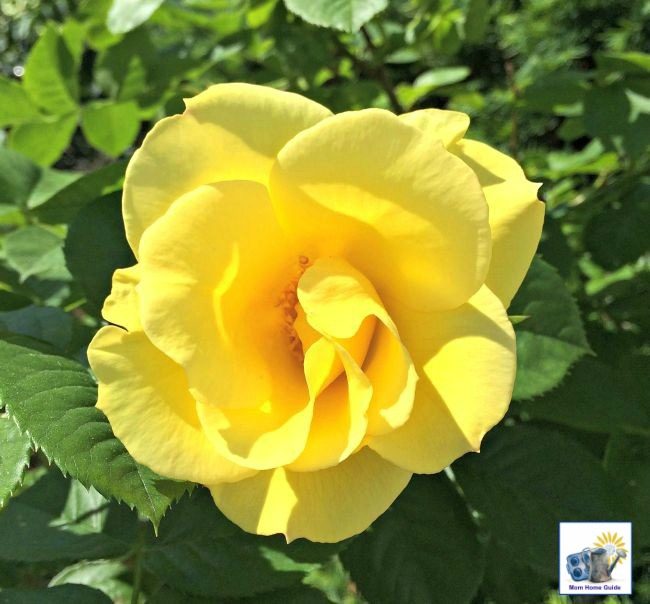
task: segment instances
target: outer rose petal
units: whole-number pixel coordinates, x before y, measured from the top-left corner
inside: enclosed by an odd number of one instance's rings
[[[427,137],[440,140],[443,144],[446,147],[459,140],[464,136],[469,126],[470,121],[469,116],[463,113],[449,110],[431,109],[425,109],[407,113],[399,116],[400,120],[424,132]]]
[[[97,405],[107,416],[115,433],[136,460],[167,477],[209,484],[220,481],[234,481],[251,476],[254,472],[236,465],[219,455],[204,435],[197,416],[194,400],[189,394],[183,370],[153,346],[142,332],[128,333],[117,327],[109,326],[103,328],[97,333],[88,350],[89,361],[99,383],[99,399]]]
[[[413,313],[405,309],[395,315],[402,338],[413,357],[421,378],[417,388],[415,401],[410,418],[404,425],[393,432],[370,439],[369,446],[391,462],[415,473],[437,473],[467,451],[478,451],[483,435],[503,417],[510,403],[516,367],[514,332],[500,301],[485,285],[468,303],[454,310],[441,313]]]
[[[491,245],[486,202],[476,176],[467,166],[445,150],[442,144],[388,112],[379,110],[367,110],[336,115],[297,135],[281,150],[270,177],[271,196],[279,219],[305,255],[314,258],[333,256],[345,257],[372,282],[386,305],[394,299],[422,310],[453,308],[465,302],[481,286],[488,268]]]
[[[468,139],[459,140],[465,135],[470,119],[464,114],[451,111],[427,109],[401,115],[400,119],[423,132],[432,139],[440,139],[448,150],[462,159],[477,175],[486,197],[489,208],[489,220],[492,236],[492,255],[486,283],[499,298],[507,308],[524,278],[539,242],[544,216],[544,204],[536,198],[539,186],[527,180],[523,171],[516,161],[486,144]]]
[[[122,327],[130,332],[142,330],[140,319],[139,302],[136,287],[140,279],[140,268],[137,264],[131,267],[116,270],[113,275],[110,295],[106,298],[102,310],[103,317],[109,322]]]
[[[537,199],[537,192],[540,185],[528,181],[520,167],[514,160],[483,143],[464,139],[449,149],[474,169],[484,189],[490,212],[489,218],[493,245],[490,266],[485,282],[507,308],[524,278],[532,260],[540,239],[543,224],[545,205]]]
[[[283,468],[261,473],[254,477],[234,484],[219,484],[210,488],[218,507],[227,517],[247,531],[264,535],[283,533],[289,541],[302,537],[319,542],[337,542],[364,531],[390,505],[409,482],[411,473],[394,466],[366,448],[336,466],[315,472],[292,472]]]
[[[525,180],[525,173],[516,160],[482,142],[469,139],[463,139],[451,147],[450,151],[462,159],[477,175],[483,187],[509,180]]]
[[[149,132],[143,144],[130,161],[125,178],[123,208],[127,238],[136,256],[139,257],[139,242],[144,230],[165,213],[175,199],[201,185],[226,180],[246,179],[266,184],[271,165],[277,153],[283,145],[300,131],[331,115],[328,109],[299,95],[250,84],[233,83],[215,85],[193,98],[186,101],[187,109],[184,114],[163,119]]]

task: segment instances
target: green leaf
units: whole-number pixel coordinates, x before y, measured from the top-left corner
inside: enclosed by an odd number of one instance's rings
[[[646,435],[636,435],[619,433],[612,435],[608,442],[605,455],[605,465],[606,471],[624,482],[628,490],[625,496],[630,498],[630,508],[633,512],[632,519],[634,523],[635,538],[641,545],[636,544],[634,548],[650,544],[650,517],[647,512],[650,508],[650,438]]]
[[[56,194],[63,189],[80,178],[82,174],[78,172],[69,172],[52,169],[41,169],[41,176],[36,185],[31,192],[26,202],[26,205],[28,209],[39,205]]]
[[[546,157],[549,169],[545,174],[550,178],[556,179],[577,174],[598,174],[616,169],[618,163],[615,153],[611,152],[605,152],[603,145],[599,140],[594,139],[579,152],[550,151]]]
[[[4,247],[8,265],[18,272],[22,283],[31,276],[45,276],[55,269],[64,266],[63,247],[63,241],[60,236],[40,226],[29,226],[13,232],[5,237]]]
[[[15,489],[21,482],[25,470],[29,462],[31,451],[31,440],[20,431],[13,420],[6,416],[0,415],[0,443],[2,443],[0,450],[0,508],[2,508]]]
[[[43,353],[18,345],[0,341],[0,399],[21,430],[29,434],[37,447],[63,471],[87,486],[92,486],[105,496],[114,498],[136,508],[156,526],[168,508],[187,488],[187,484],[163,479],[148,469],[136,463],[113,433],[105,416],[94,406],[97,398],[96,386],[90,375],[81,365],[62,357]]]
[[[407,64],[414,63],[422,59],[422,54],[417,48],[403,47],[385,57],[384,62],[390,64]]]
[[[16,152],[0,147],[0,203],[24,206],[31,193],[36,186],[42,174],[42,169],[24,156]]]
[[[191,497],[185,497],[162,519],[158,539],[150,541],[146,546],[143,560],[146,568],[172,587],[189,594],[205,597],[241,598],[299,584],[307,571],[315,567],[314,561],[326,559],[338,551],[342,546],[295,542],[288,546],[281,538],[255,536],[244,532],[225,518],[216,507],[208,491],[204,489],[196,489]]]
[[[127,162],[120,161],[101,168],[82,176],[36,205],[30,205],[33,214],[42,222],[53,224],[67,223],[71,221],[81,208],[85,207],[89,203],[102,196],[117,190],[121,187]]]
[[[333,601],[329,599],[322,592],[304,585],[292,587],[265,592],[261,595],[248,598],[218,599],[219,604],[327,604]],[[203,598],[195,596],[189,596],[185,593],[164,587],[147,599],[147,604],[213,604],[217,601],[212,598]]]
[[[102,592],[83,585],[64,585],[62,586],[52,587],[45,589],[20,589],[16,588],[8,589],[4,589],[0,591],[0,604],[111,604],[111,600]]]
[[[539,258],[535,258],[527,275],[509,310],[510,315],[527,315],[528,319],[517,326],[517,373],[513,397],[517,399],[526,399],[540,395],[558,385],[574,362],[590,351],[587,341],[577,305],[555,269]]]
[[[647,152],[650,139],[650,94],[643,95],[639,94],[623,82],[602,88],[594,88],[588,92],[585,98],[584,117],[585,128],[591,136],[599,138],[606,147],[635,158],[640,157]]]
[[[64,115],[60,115],[22,124],[14,127],[11,131],[8,140],[10,148],[21,153],[41,165],[48,166],[55,162],[69,146],[78,122],[78,115],[75,111]]]
[[[376,15],[388,6],[388,0],[284,0],[287,9],[313,25],[351,32],[356,32]]]
[[[38,111],[29,98],[24,89],[19,83],[13,80],[0,76],[0,128],[25,122],[34,120],[39,116]]]
[[[443,473],[432,476],[414,476],[410,484],[389,510],[374,523],[371,529],[354,540],[348,549],[342,553],[343,564],[368,602],[392,604],[396,602],[469,603],[475,595],[483,576],[485,552],[477,537],[477,528],[473,522],[463,501],[448,478]]]
[[[422,98],[439,88],[462,81],[468,76],[470,72],[469,68],[462,66],[447,67],[428,70],[416,78],[413,84],[399,84],[396,89],[396,93],[400,101],[406,108],[410,108]]]
[[[486,33],[490,14],[488,0],[470,0],[465,17],[464,27],[465,39],[467,43],[477,44],[483,41]]]
[[[110,156],[115,157],[119,155],[134,142],[139,130],[140,124],[138,106],[133,102],[116,103],[112,102],[95,102],[85,106],[82,111],[81,126],[85,137],[92,146]]]
[[[191,57],[183,57],[173,53],[161,53],[148,29],[140,28],[125,35],[120,44],[111,47],[99,56],[95,72],[95,76],[98,82],[113,97],[119,101],[137,100],[140,111],[140,117],[154,118],[160,106],[166,101],[170,93],[170,88],[175,88],[181,78],[192,78],[191,69],[207,67],[205,62]],[[182,103],[178,110],[182,112]]]
[[[586,134],[586,133],[581,115],[580,117],[566,117],[557,131],[557,133],[560,139],[566,142],[574,141],[582,137]]]
[[[597,65],[599,70],[607,72],[617,72],[637,74],[646,74],[650,72],[650,54],[632,51],[630,52],[620,52],[598,53],[595,55]]]
[[[627,389],[621,379],[621,372],[606,365],[592,358],[585,358],[575,365],[571,372],[560,386],[543,397],[523,406],[530,417],[566,425],[579,429],[608,434],[625,429],[635,431],[646,430],[650,436],[650,417],[641,400],[632,392]]]
[[[0,312],[0,331],[5,331],[37,339],[48,343],[62,352],[68,351],[73,338],[75,323],[71,315],[58,308],[52,307],[31,305],[16,310]]]
[[[577,269],[577,261],[564,233],[561,226],[561,221],[553,217],[552,213],[547,213],[544,220],[544,227],[542,233],[542,238],[539,246],[538,251],[542,258],[556,269],[564,280],[568,280]]]
[[[21,294],[16,293],[12,291],[8,291],[0,288],[0,311],[2,312],[18,310],[30,305],[32,303],[31,299]]]
[[[78,65],[77,60],[64,38],[53,23],[49,23],[44,30],[31,50],[25,65],[25,73],[23,79],[24,88],[34,103],[49,114],[58,115],[69,113],[76,110],[79,91],[77,76]]]
[[[119,577],[129,571],[123,561],[115,560],[96,560],[94,561],[82,561],[65,568],[55,575],[49,583],[49,587],[68,584],[79,584],[94,588],[103,592],[114,602],[131,602],[133,587]]]
[[[462,39],[461,39],[463,15],[461,9],[449,10],[451,6],[446,10],[441,10],[430,22],[428,28],[431,34],[435,52],[439,55],[446,55],[450,56],[458,53],[462,45]]]
[[[268,22],[272,15],[279,0],[262,0],[262,2],[255,5],[251,5],[246,12],[246,23],[249,28],[254,29],[258,29]]]
[[[161,6],[164,0],[113,0],[107,19],[107,26],[109,31],[114,34],[119,34],[129,32],[149,19],[154,12]]]
[[[551,604],[542,597],[548,591],[549,583],[548,579],[538,573],[529,565],[521,561],[517,555],[492,538],[487,547],[486,567],[484,581],[480,590],[489,596],[489,602],[501,604],[513,604],[546,602],[546,604]]]
[[[70,18],[65,21],[61,27],[60,33],[68,50],[72,56],[76,66],[79,67],[82,59],[86,34],[86,24],[80,22]],[[77,84],[76,80],[73,85]]]
[[[558,545],[557,534],[559,521],[574,521],[613,520],[626,513],[616,495],[618,485],[608,477],[597,459],[574,439],[553,430],[525,425],[502,427],[490,431],[484,440],[480,454],[468,454],[453,464],[452,469],[470,505],[479,512],[485,525],[492,533],[493,537],[522,562],[528,564],[550,578],[557,578]]]
[[[219,599],[218,604],[328,604],[333,601],[339,601],[328,599],[322,592],[304,585],[264,592],[261,596],[254,596],[249,598]],[[185,593],[164,587],[146,599],[148,604],[213,604],[217,601],[213,598],[203,598],[195,596],[190,596]]]
[[[42,168],[23,155],[15,151],[0,147],[0,204],[13,204],[24,208],[39,204],[78,178],[80,174]]]
[[[82,209],[71,224],[65,244],[65,255],[69,269],[84,291],[92,309],[96,312],[100,311],[104,300],[110,292],[113,272],[118,268],[126,267],[135,264],[135,259],[126,240],[121,211],[121,200],[118,192],[95,200]]]
[[[615,186],[611,190],[612,205],[594,214],[585,227],[585,243],[595,262],[609,270],[614,270],[628,263],[634,262],[648,251],[648,233],[650,233],[650,178],[646,177],[634,182],[631,187]]]
[[[291,587],[264,593],[263,600],[264,604],[329,604],[330,601],[322,592],[305,585]],[[225,604],[259,604],[260,598],[256,596],[255,597],[232,600]]]
[[[570,71],[559,71],[561,72],[547,74],[534,80],[531,85],[525,88],[523,95],[523,99],[527,108],[534,111],[539,111],[557,115],[574,115],[582,110],[582,104],[587,88],[585,75],[580,72]]]
[[[40,478],[35,484],[12,499],[0,514],[0,533],[3,537],[0,543],[0,559],[14,561],[35,562],[55,560],[72,560],[80,558],[96,558],[116,556],[126,553],[130,547],[127,535],[115,537],[101,532],[107,518],[104,498],[98,498],[76,482],[67,480],[55,469]]]

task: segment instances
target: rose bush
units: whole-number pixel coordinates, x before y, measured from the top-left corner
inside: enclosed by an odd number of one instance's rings
[[[470,118],[458,112],[428,109],[399,116],[375,109],[332,115],[326,108],[301,96],[246,84],[216,85],[188,101],[185,113],[159,121],[131,160],[125,179],[123,209],[125,229],[138,264],[117,271],[102,314],[110,324],[96,333],[88,357],[99,384],[99,405],[134,458],[164,476],[204,483],[225,515],[249,532],[331,542],[362,532],[402,491],[413,473],[437,473],[464,453],[478,450],[483,435],[502,418],[509,405],[516,366],[514,336],[506,311],[530,264],[542,231],[543,205],[537,198],[537,185],[528,181],[516,162],[485,144],[464,138]]]

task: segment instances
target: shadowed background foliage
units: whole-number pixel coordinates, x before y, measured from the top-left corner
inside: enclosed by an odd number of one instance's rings
[[[650,602],[650,312],[650,155],[650,3],[643,0],[189,0],[0,0],[0,602],[303,603],[568,603],[556,593],[558,566],[557,522],[561,520],[633,520],[634,597],[609,597],[606,602]],[[162,479],[130,458],[95,405],[96,389],[87,371],[85,347],[100,324],[99,310],[115,269],[133,263],[121,225],[119,198],[126,161],[156,120],[183,110],[182,100],[215,82],[253,82],[299,92],[337,111],[375,106],[399,112],[430,107],[455,109],[471,115],[470,136],[490,143],[520,161],[531,179],[541,182],[547,213],[540,253],[509,311],[517,329],[518,371],[513,403],[504,422],[486,437],[480,455],[467,455],[439,476],[416,477],[394,505],[366,533],[336,546],[247,535],[220,515],[202,489]]]

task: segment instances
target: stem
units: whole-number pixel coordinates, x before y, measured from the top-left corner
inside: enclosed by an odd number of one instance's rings
[[[138,604],[139,600],[139,595],[141,590],[142,576],[142,565],[141,563],[143,550],[142,547],[139,547],[135,554],[134,561],[134,575],[133,588],[131,600],[131,604]]]
[[[403,113],[404,109],[396,95],[391,77],[382,60],[377,56],[377,48],[372,39],[366,27],[362,26],[360,31],[366,43],[366,46],[372,58],[372,69],[379,82],[386,93],[389,99],[392,108],[395,113]]]
[[[103,504],[82,514],[76,518],[70,521],[61,524],[62,527],[78,524],[89,518],[94,515],[105,511],[111,503],[107,502]]]
[[[512,60],[507,59],[504,64],[508,85],[513,98],[513,105],[511,113],[511,128],[509,144],[510,151],[514,158],[518,160],[519,148],[518,116],[517,103],[520,96],[520,91],[515,81],[515,69]]]
[[[131,599],[131,604],[138,604],[142,583],[142,559],[145,548],[145,534],[142,526],[138,526],[138,536],[133,555],[133,572],[134,576],[133,581],[133,589]]]

